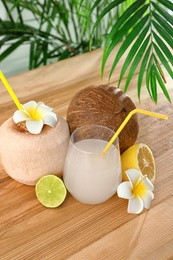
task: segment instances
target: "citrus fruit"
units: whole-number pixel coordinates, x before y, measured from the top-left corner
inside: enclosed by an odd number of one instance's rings
[[[39,179],[35,187],[36,195],[41,204],[42,204],[47,207],[52,208],[59,207],[57,206],[61,205],[65,198],[67,193],[67,191],[63,182],[60,178],[54,175],[46,175]]]
[[[127,176],[125,172],[127,170],[133,168],[139,170],[142,174],[143,175],[147,175],[147,176],[151,182],[154,182],[155,176],[155,163],[153,155],[151,150],[146,144],[140,143],[141,144],[136,144],[127,149],[121,156],[122,170],[122,180],[124,181],[128,180]]]

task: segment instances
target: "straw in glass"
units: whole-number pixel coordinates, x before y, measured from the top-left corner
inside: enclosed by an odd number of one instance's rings
[[[135,109],[131,111],[122,123],[114,135],[108,143],[102,152],[101,156],[102,155],[110,148],[110,147],[116,139],[127,123],[132,116],[136,113],[144,114],[147,115],[167,120],[168,118],[167,116],[160,114],[156,113],[141,109]]]

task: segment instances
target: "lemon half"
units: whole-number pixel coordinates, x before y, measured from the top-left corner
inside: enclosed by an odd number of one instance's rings
[[[136,144],[127,149],[121,156],[122,170],[122,180],[124,181],[128,180],[127,176],[125,172],[127,170],[133,168],[139,170],[142,174],[143,175],[147,175],[147,176],[151,182],[154,182],[156,173],[155,166],[155,161],[151,150],[146,144],[140,143],[141,144]]]

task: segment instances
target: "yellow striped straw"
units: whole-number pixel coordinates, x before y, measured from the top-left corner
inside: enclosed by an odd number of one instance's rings
[[[6,88],[10,95],[12,99],[18,108],[20,110],[24,110],[23,106],[21,105],[18,99],[12,89],[7,80],[3,74],[1,70],[0,73],[0,78],[2,81],[2,82]]]
[[[167,116],[160,114],[156,113],[141,109],[135,109],[131,111],[122,123],[116,132],[106,146],[103,151],[101,155],[103,155],[110,147],[118,136],[125,126],[131,117],[136,113],[144,114],[147,115],[167,120],[168,118]]]

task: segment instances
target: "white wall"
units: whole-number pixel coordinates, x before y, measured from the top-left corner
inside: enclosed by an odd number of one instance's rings
[[[15,50],[15,51],[4,60],[2,61],[0,65],[0,69],[6,77],[8,77],[28,70],[28,55],[29,49],[27,45],[19,47]]]

